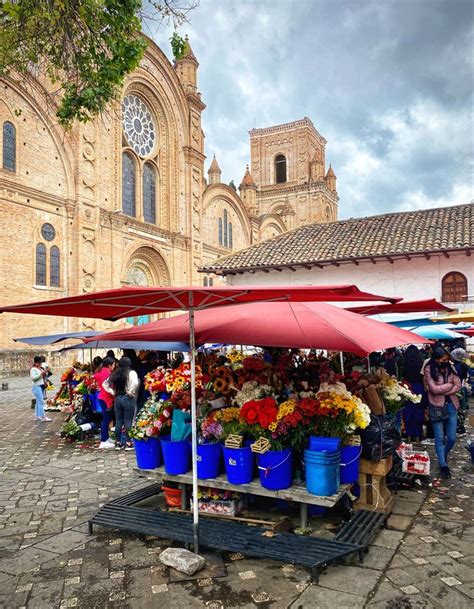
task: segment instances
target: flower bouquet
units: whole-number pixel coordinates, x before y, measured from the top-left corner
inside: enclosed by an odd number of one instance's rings
[[[174,406],[171,402],[157,399],[153,394],[146,402],[135,418],[134,422],[129,431],[130,438],[137,440],[146,440],[152,437],[158,437],[162,434],[165,435],[171,426],[171,419]]]
[[[144,381],[144,385],[145,389],[151,393],[156,393],[163,392],[167,391],[166,382],[166,369],[163,367],[159,367],[145,375]]]
[[[383,369],[378,369],[376,375],[379,380],[379,387],[386,409],[387,413],[394,414],[404,406],[405,402],[420,403],[423,396],[412,393],[408,385],[398,381],[395,377],[391,376]]]
[[[191,378],[190,363],[182,363],[177,368],[168,370],[165,372],[166,391],[171,392],[190,388],[191,382]],[[202,371],[199,365],[196,365],[195,370],[196,373],[195,380],[196,387],[202,387]]]
[[[315,397],[319,400],[319,404],[316,410],[316,416],[312,425],[312,431],[314,435],[328,437],[340,437],[344,442],[349,435],[353,434],[356,429],[363,429],[369,425],[370,421],[370,410],[367,405],[363,403],[361,399],[347,391],[346,386],[340,382],[332,384],[322,383]]]

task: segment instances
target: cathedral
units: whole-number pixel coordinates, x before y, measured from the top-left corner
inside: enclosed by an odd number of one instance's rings
[[[198,62],[190,46],[184,57],[173,65],[151,39],[141,64],[124,85],[122,99],[96,120],[64,130],[57,123],[51,83],[39,73],[27,83],[13,76],[0,80],[0,266],[2,287],[0,301],[2,305],[60,297],[126,285],[212,285],[212,278],[197,271],[216,259],[305,224],[338,220],[336,177],[330,165],[326,170],[325,141],[309,118],[250,131],[250,160],[239,186],[224,183],[216,157],[207,162],[200,118],[206,107],[197,88]],[[2,315],[0,319],[0,349],[14,349],[13,337],[111,327],[104,321]],[[144,323],[147,319],[133,319],[128,323]]]

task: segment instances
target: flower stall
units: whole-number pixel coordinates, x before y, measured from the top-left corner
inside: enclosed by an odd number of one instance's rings
[[[228,355],[200,355],[196,371],[196,385],[198,408],[198,439],[197,462],[198,479],[212,488],[248,492],[248,487],[278,496],[286,490],[286,498],[298,496],[309,503],[333,505],[340,496],[341,478],[344,492],[357,480],[360,449],[357,431],[366,427],[370,421],[370,410],[361,398],[348,390],[341,375],[337,375],[329,359],[312,352],[303,357],[288,349],[270,349],[250,355],[232,349]],[[144,387],[152,394],[136,418],[130,434],[135,441],[138,469],[157,469],[164,479],[185,482],[191,470],[189,438],[182,431],[188,424],[182,420],[190,408],[190,380],[189,364],[184,363],[175,369],[158,368],[147,375]],[[334,450],[323,452],[329,461],[314,463],[313,456],[319,452],[319,445],[324,438],[334,443]],[[345,461],[356,462],[352,477],[345,477],[344,454],[347,449],[349,456]],[[323,487],[312,483],[322,475],[331,477],[331,483]],[[142,446],[147,446],[146,454],[156,456],[143,459]],[[161,454],[156,447],[154,454],[151,446],[161,444]],[[206,499],[206,509],[213,510],[207,503],[213,499]]]

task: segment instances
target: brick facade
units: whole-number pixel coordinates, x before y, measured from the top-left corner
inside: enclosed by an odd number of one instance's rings
[[[6,122],[14,125],[16,166],[13,171],[0,162],[0,305],[39,300],[105,289],[131,283],[158,285],[187,285],[204,281],[197,269],[223,255],[299,225],[337,217],[337,195],[318,173],[317,179],[311,179],[312,159],[317,149],[323,156],[325,142],[308,119],[273,128],[251,131],[251,169],[257,178],[245,178],[238,192],[220,181],[220,169],[208,183],[205,177],[204,136],[200,119],[205,107],[197,90],[198,63],[192,51],[174,67],[151,40],[144,58],[124,86],[123,98],[141,100],[155,133],[148,149],[135,148],[129,132],[123,129],[123,106],[118,102],[94,122],[74,125],[70,131],[64,131],[57,123],[50,84],[38,75],[29,85],[13,76],[0,81],[0,151],[5,157],[4,136]],[[116,327],[106,322],[66,318],[0,315],[0,349],[14,349],[13,337]],[[272,156],[277,149],[287,154],[288,183],[274,185],[271,170]],[[125,213],[122,183],[130,174],[123,162],[134,166],[135,214]],[[146,197],[152,197],[156,205],[156,221],[146,221]],[[56,251],[60,254],[58,287],[54,285],[52,262]],[[145,172],[155,175],[154,191],[145,182]],[[144,133],[145,127],[136,122],[136,127]],[[45,230],[45,225],[53,226],[54,232]]]

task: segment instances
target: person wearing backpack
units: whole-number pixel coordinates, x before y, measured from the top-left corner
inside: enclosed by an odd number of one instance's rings
[[[428,394],[429,410],[429,416],[433,426],[435,441],[435,448],[442,478],[451,478],[451,472],[448,465],[448,456],[455,444],[457,423],[457,411],[460,405],[459,400],[456,394],[461,388],[461,381],[451,361],[449,352],[444,347],[436,347],[433,351],[431,358],[426,364],[423,372]]]

